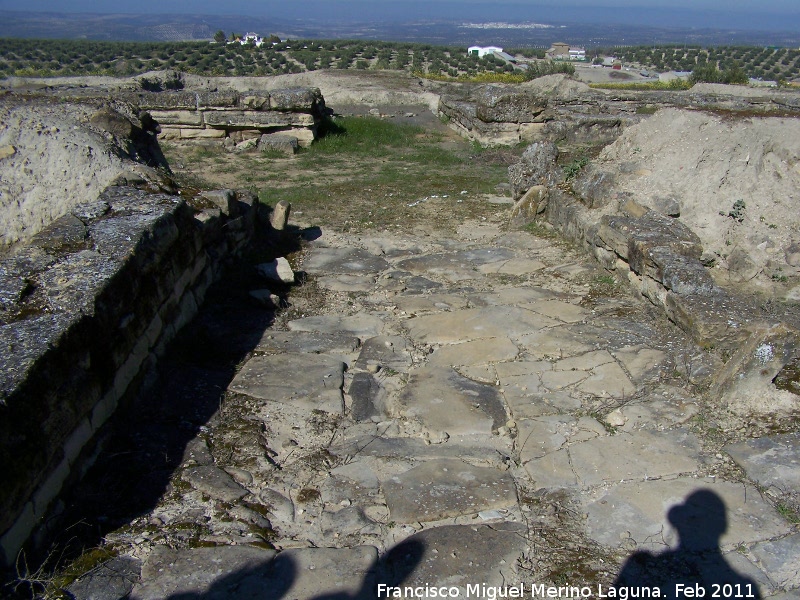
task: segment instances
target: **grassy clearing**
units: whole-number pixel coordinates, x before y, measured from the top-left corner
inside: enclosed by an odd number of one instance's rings
[[[635,83],[631,82],[625,83],[589,83],[590,88],[619,90],[642,91],[662,91],[689,90],[694,84],[687,80],[679,79],[675,79],[669,82],[641,82]]]
[[[497,209],[482,199],[481,194],[492,193],[496,184],[507,181],[507,165],[522,153],[522,148],[498,151],[478,149],[444,128],[434,131],[371,117],[344,117],[324,123],[320,139],[293,157],[278,157],[258,153],[230,154],[219,148],[196,148],[175,145],[164,148],[170,164],[183,166],[178,175],[192,181],[202,180],[210,187],[250,188],[257,193],[262,201],[270,205],[285,199],[292,204],[293,211],[302,221],[343,231],[390,228],[412,231],[419,226],[453,228],[466,217],[488,216]]]

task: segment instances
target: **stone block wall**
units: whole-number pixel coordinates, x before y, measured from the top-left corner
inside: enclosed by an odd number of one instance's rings
[[[259,204],[254,194],[225,190],[205,195],[203,211],[191,207],[179,196],[156,194],[130,187],[108,187],[96,202],[78,207],[35,236],[29,243],[0,261],[0,409],[0,471],[4,483],[0,489],[0,563],[12,566],[20,549],[46,515],[58,511],[58,497],[65,486],[78,479],[89,465],[93,438],[119,404],[132,397],[153,377],[155,363],[178,331],[195,315],[209,286],[217,278],[225,261],[239,252],[253,236]]]
[[[765,93],[736,95],[738,86],[704,85],[686,92],[583,89],[548,90],[495,84],[478,87],[469,97],[441,96],[438,108],[439,115],[448,120],[450,126],[462,136],[486,146],[512,145],[543,140],[576,144],[595,144],[610,143],[620,136],[626,127],[637,123],[658,107],[665,106],[759,114],[796,114],[800,107],[800,94],[765,92]]]
[[[141,92],[124,94],[119,98],[138,106],[142,110],[147,111],[160,127],[159,138],[167,140],[200,140],[232,138],[234,143],[272,133],[296,137],[300,146],[308,146],[316,138],[318,126],[326,111],[324,99],[318,88],[292,88],[282,90],[238,92],[233,91],[207,92],[178,91],[172,92]]]
[[[479,87],[469,99],[441,96],[438,108],[439,115],[447,119],[450,126],[462,136],[486,146],[516,145],[523,142],[532,142],[541,140],[566,141],[573,143],[589,143],[610,142],[620,135],[625,126],[637,122],[636,105],[627,101],[607,102],[598,93],[588,92],[586,96],[575,98],[564,98],[504,85],[487,85]]]

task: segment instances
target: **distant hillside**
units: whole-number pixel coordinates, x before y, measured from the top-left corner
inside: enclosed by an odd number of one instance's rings
[[[364,11],[360,16],[341,15],[337,18],[327,18],[324,10],[310,10],[301,18],[292,18],[288,8],[269,17],[232,15],[184,14],[109,14],[45,13],[0,11],[0,37],[46,39],[50,38],[116,41],[182,41],[209,40],[218,29],[228,33],[253,31],[262,35],[276,34],[285,39],[356,39],[468,46],[472,44],[546,48],[558,41],[592,47],[600,46],[686,44],[705,46],[734,45],[800,47],[800,31],[752,30],[729,28],[702,28],[687,20],[688,26],[681,26],[677,13],[657,26],[637,23],[630,11],[614,11],[600,20],[594,8],[567,13],[568,20],[557,20],[553,12],[532,11],[510,18],[500,13],[486,16],[459,11],[459,15],[422,17],[422,13],[393,14],[382,20],[373,10]],[[519,27],[523,21],[545,24],[550,27]],[[793,23],[790,18],[785,24],[790,30]]]

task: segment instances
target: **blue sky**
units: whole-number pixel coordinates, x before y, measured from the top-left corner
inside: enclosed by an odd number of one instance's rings
[[[64,12],[163,14],[178,13],[196,15],[239,15],[279,20],[286,19],[346,24],[367,22],[402,23],[414,20],[463,21],[534,21],[550,23],[618,23],[659,27],[687,27],[696,28],[800,32],[800,0],[669,0],[139,0],[123,3],[107,0],[0,0],[0,10]]]
[[[272,0],[144,0],[128,3],[104,0],[0,0],[0,9],[13,10],[66,12],[137,13],[157,12],[161,13],[252,14],[265,15],[276,2]],[[688,8],[699,10],[755,12],[760,11],[798,13],[800,8],[799,0],[760,0],[756,3],[751,0],[523,0],[434,0],[428,3],[433,5],[484,4],[488,6],[499,3],[516,4],[527,7],[588,6],[594,7],[607,6],[650,8]],[[410,4],[409,0],[371,0],[375,4],[392,4],[397,5]],[[346,6],[352,3],[347,0],[330,0],[328,4]],[[290,1],[297,9],[302,10],[303,0]],[[279,2],[285,6],[287,2]]]

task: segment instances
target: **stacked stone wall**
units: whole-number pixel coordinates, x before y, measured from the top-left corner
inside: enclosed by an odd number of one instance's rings
[[[212,208],[194,209],[179,196],[156,194],[130,187],[109,187],[95,203],[80,206],[35,236],[26,246],[0,261],[0,442],[0,470],[4,480],[0,495],[0,562],[12,566],[21,548],[46,517],[59,511],[59,494],[91,465],[96,434],[118,407],[151,382],[157,361],[178,331],[195,315],[210,285],[217,279],[225,262],[246,247],[254,231],[259,206],[254,194],[225,190],[206,194],[203,204]]]
[[[131,92],[122,94],[119,98],[137,106],[151,116],[160,127],[159,139],[167,140],[209,140],[230,138],[237,143],[266,134],[288,135],[296,137],[300,146],[309,146],[316,137],[319,124],[326,111],[324,100],[318,88],[292,88],[283,90],[239,92],[233,91],[205,92],[175,91],[171,92]]]

